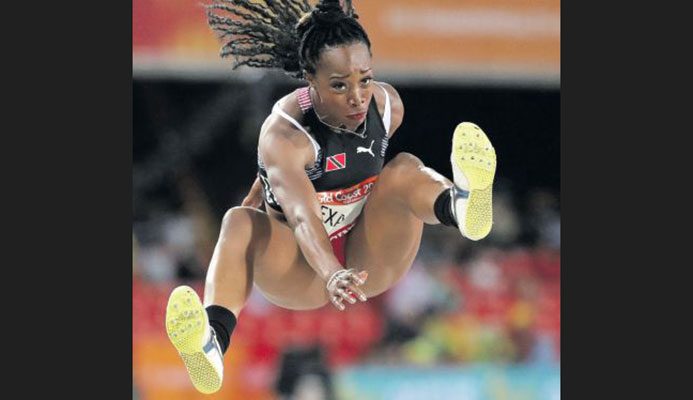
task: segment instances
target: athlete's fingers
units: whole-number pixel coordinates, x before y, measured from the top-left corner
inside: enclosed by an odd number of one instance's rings
[[[357,302],[356,301],[348,292],[348,291],[341,288],[338,288],[337,290],[337,294],[343,299],[347,301],[351,304],[355,304]]]
[[[366,283],[364,278],[363,280],[359,274],[353,273],[349,275],[348,275],[346,279],[346,281],[341,281],[343,282],[345,286],[350,284],[354,284],[358,286],[364,284],[362,283]]]
[[[354,268],[346,270],[341,270],[334,273],[327,281],[327,290],[330,294],[330,300],[338,309],[343,311],[346,306],[343,302],[345,300],[351,304],[355,304],[357,300],[366,301],[367,296],[357,287],[364,283],[367,276],[367,272],[357,273]]]
[[[364,284],[367,278],[368,274],[366,271],[362,271],[355,275],[356,280],[359,282],[359,286],[360,285]]]
[[[358,299],[363,302],[364,302],[368,299],[367,298],[365,294],[356,284],[348,285],[348,289],[355,294]]]
[[[351,277],[349,276],[347,276],[343,278],[339,280],[338,279],[337,285],[340,287],[345,287],[349,284],[351,283]]]
[[[334,295],[335,296],[331,296],[331,301],[334,306],[341,311],[342,311],[346,308],[345,307],[341,302],[341,297]]]

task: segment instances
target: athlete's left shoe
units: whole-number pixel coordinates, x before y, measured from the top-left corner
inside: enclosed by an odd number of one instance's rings
[[[187,286],[179,286],[170,294],[166,312],[166,330],[171,341],[181,356],[193,384],[198,391],[207,394],[217,392],[221,387],[223,376],[223,356],[214,331],[209,324],[207,313],[198,296],[193,289]]]
[[[451,205],[453,214],[457,220],[459,229],[463,236],[475,241],[482,239],[489,234],[492,226],[492,187],[497,163],[495,150],[485,133],[475,124],[468,122],[458,124],[453,134],[451,160],[455,186],[451,189]]]

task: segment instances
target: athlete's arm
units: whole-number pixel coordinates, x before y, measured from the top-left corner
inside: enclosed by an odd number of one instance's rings
[[[304,134],[275,116],[270,116],[264,125],[260,136],[258,148],[266,168],[268,179],[274,194],[281,206],[288,224],[293,230],[297,241],[309,265],[326,281],[336,272],[343,268],[334,254],[326,231],[322,223],[321,210],[314,188],[305,172],[305,166],[314,162],[315,154],[312,144]]]
[[[400,96],[396,89],[391,85],[387,83],[383,82],[378,82],[388,93],[390,99],[391,105],[391,118],[389,136],[391,138],[402,123],[404,114],[404,106]],[[385,102],[383,98],[382,103],[384,107]]]

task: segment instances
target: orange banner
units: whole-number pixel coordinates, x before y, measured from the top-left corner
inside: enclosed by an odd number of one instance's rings
[[[452,69],[459,68],[473,68],[534,69],[556,73],[560,67],[560,4],[558,0],[528,0],[511,2],[500,0],[440,0],[423,2],[418,0],[391,0],[387,1],[355,1],[357,11],[372,40],[375,57],[382,65],[395,67],[432,66]]]
[[[451,74],[479,71],[487,73],[533,74],[557,76],[560,70],[560,0],[517,0],[510,2],[502,0],[385,0],[373,1],[353,0],[355,8],[372,41],[374,54],[374,65],[381,70],[408,72],[424,76],[432,72]],[[156,60],[173,65],[194,64],[229,67],[230,61],[220,62],[218,55],[221,46],[214,32],[208,27],[203,2],[187,0],[133,0],[133,53],[136,67],[147,60]]]

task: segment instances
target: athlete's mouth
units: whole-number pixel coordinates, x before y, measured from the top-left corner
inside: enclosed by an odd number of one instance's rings
[[[353,114],[347,115],[347,118],[354,120],[360,120],[364,119],[367,113],[366,111],[362,112]]]

